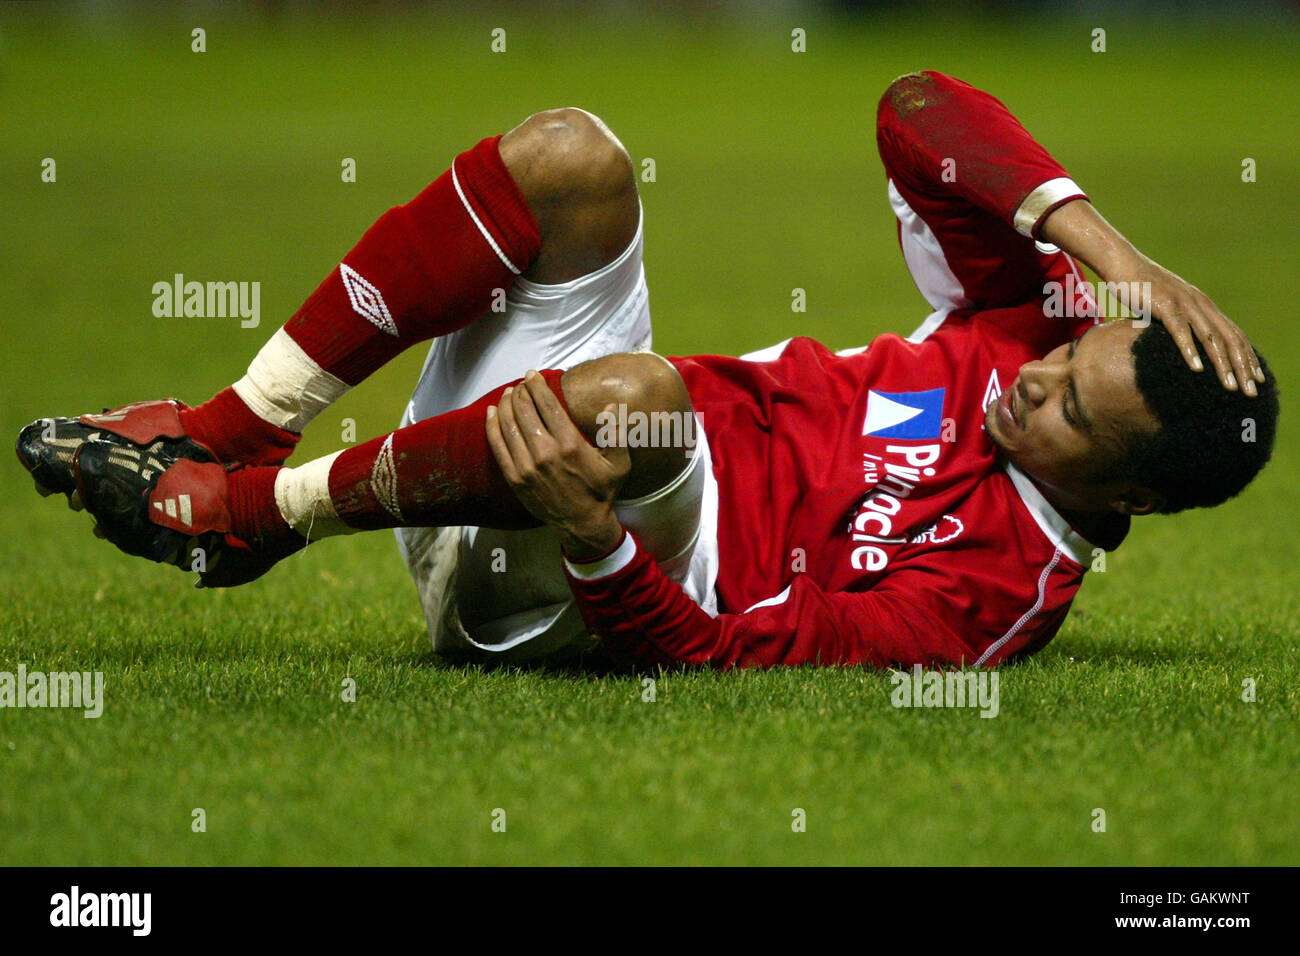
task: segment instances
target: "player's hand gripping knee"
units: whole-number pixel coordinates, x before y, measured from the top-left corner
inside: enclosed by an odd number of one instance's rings
[[[488,407],[485,426],[488,442],[505,479],[531,514],[557,531],[566,555],[577,560],[594,557],[617,547],[624,533],[614,511],[614,499],[630,471],[630,455],[625,447],[594,448],[582,435],[540,374],[529,372],[521,385],[505,391],[499,406]]]

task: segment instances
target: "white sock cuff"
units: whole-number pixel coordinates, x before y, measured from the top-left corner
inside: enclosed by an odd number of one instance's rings
[[[294,468],[284,468],[277,474],[274,489],[276,504],[283,518],[289,526],[309,540],[349,533],[356,531],[338,518],[329,493],[329,476],[332,464],[342,451],[336,452]]]
[[[233,389],[256,415],[278,427],[299,434],[313,418],[348,391],[351,386],[324,370],[281,328],[265,344],[252,361],[245,376],[233,385]]]

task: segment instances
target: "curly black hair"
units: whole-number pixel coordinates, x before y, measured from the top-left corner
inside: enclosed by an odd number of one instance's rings
[[[1115,476],[1132,480],[1160,494],[1166,500],[1159,513],[1173,514],[1188,508],[1215,506],[1237,495],[1250,483],[1272,456],[1279,408],[1277,383],[1263,355],[1258,357],[1266,378],[1254,398],[1223,388],[1200,341],[1196,342],[1205,371],[1191,370],[1167,329],[1158,320],[1142,331],[1132,345],[1137,387],[1160,426],[1155,432],[1128,436],[1126,455]]]

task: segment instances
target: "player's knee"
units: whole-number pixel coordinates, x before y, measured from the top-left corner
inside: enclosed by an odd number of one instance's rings
[[[640,424],[645,442],[629,442],[633,470],[621,492],[621,497],[632,498],[648,494],[666,485],[676,477],[690,459],[682,453],[686,443],[694,444],[694,423],[685,421],[694,411],[682,377],[667,360],[652,353],[620,353],[583,363],[565,372],[561,384],[571,417],[592,442],[602,441],[602,426],[609,427],[601,412],[614,405],[615,421],[629,423],[628,436]]]
[[[569,107],[538,112],[503,137],[500,147],[503,159],[527,196],[576,200],[587,197],[601,201],[636,188],[630,159],[624,147],[600,119],[585,110]]]
[[[562,378],[562,387],[571,415],[579,426],[593,434],[598,427],[597,415],[609,405],[625,406],[627,410],[647,414],[654,412],[690,412],[692,407],[685,385],[674,366],[661,356],[647,352],[619,353],[582,363],[566,371]]]
[[[674,366],[663,357],[653,353],[628,353],[620,357],[626,368],[623,376],[631,395],[628,406],[637,408],[647,413],[665,413],[688,414],[692,412],[691,401],[683,380]]]

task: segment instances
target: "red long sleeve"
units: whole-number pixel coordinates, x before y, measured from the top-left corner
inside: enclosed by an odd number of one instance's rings
[[[932,71],[902,76],[888,87],[877,110],[877,145],[890,182],[891,203],[900,220],[900,237],[911,271],[932,307],[998,308],[1029,301],[1042,294],[1045,274],[1062,268],[1061,255],[1043,251],[1025,238],[1036,238],[1045,218],[1057,205],[1086,196],[1065,170],[1025,129],[998,99],[957,79]],[[950,289],[942,277],[947,275],[959,287]],[[929,264],[912,261],[922,251]]]
[[[584,580],[569,572],[569,582],[589,629],[601,636],[616,654],[645,663],[679,663],[716,666],[851,665],[972,664],[979,653],[962,639],[939,617],[917,602],[902,574],[869,592],[827,594],[805,575],[797,576],[783,598],[739,614],[708,615],[662,572],[651,556],[637,545],[630,562],[606,577]],[[636,543],[629,533],[625,541]]]
[[[960,80],[934,71],[925,71],[896,79],[881,99],[878,110],[877,137],[880,150],[890,167],[891,178],[923,195],[952,200],[956,195],[1026,235],[1035,235],[1046,213],[1067,200],[1085,195],[1069,179],[1067,171],[1027,131],[998,99]],[[1036,190],[1061,179],[1070,183],[1066,191],[1056,190],[1028,209],[1021,209]]]

